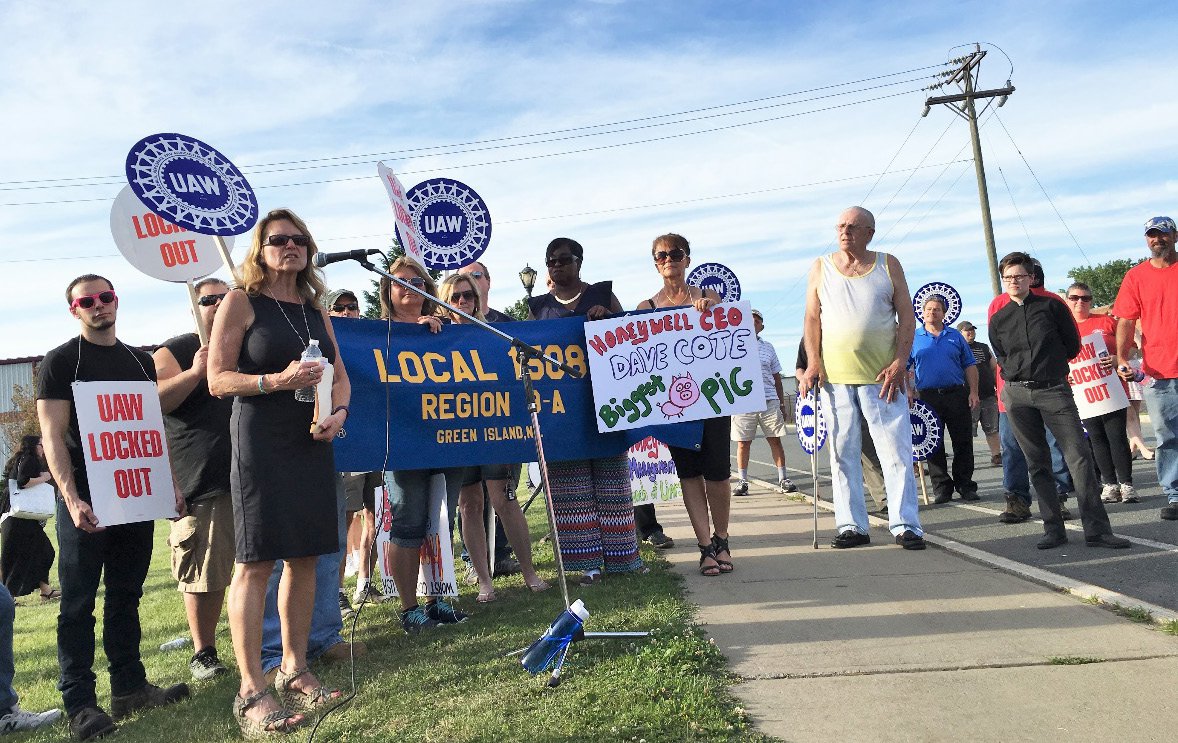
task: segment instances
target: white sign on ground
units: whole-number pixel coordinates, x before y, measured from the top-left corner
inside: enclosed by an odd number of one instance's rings
[[[425,538],[420,548],[417,596],[458,596],[453,553],[448,520],[445,476],[437,473],[429,479],[429,511],[431,515]],[[382,573],[383,592],[387,596],[398,596],[391,569],[390,530],[393,512],[388,495],[389,487],[387,483],[383,491],[378,491],[377,508],[375,516],[377,527],[378,562]]]

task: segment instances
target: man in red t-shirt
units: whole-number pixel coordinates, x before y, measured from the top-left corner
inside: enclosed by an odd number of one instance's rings
[[[1118,372],[1123,379],[1130,380],[1135,376],[1128,359],[1133,343],[1135,322],[1140,319],[1142,332],[1142,372],[1152,380],[1142,386],[1157,441],[1156,465],[1159,483],[1169,503],[1161,509],[1161,519],[1178,521],[1178,253],[1175,248],[1177,229],[1173,218],[1156,216],[1145,223],[1145,238],[1151,254],[1147,260],[1129,270],[1123,280],[1113,307],[1113,314],[1119,318],[1117,330],[1117,354]]]

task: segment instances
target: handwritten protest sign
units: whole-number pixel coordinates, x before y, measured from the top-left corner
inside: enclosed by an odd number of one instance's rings
[[[648,437],[632,445],[628,453],[631,486],[634,506],[650,503],[659,503],[682,498],[682,488],[668,446],[654,437]]]
[[[417,595],[426,596],[458,596],[453,553],[448,520],[445,476],[437,473],[429,479],[428,529],[420,549]],[[390,485],[378,490],[377,508],[375,516],[379,561],[382,574],[383,591],[386,596],[398,596],[397,590],[392,577],[392,559],[390,533],[393,511],[388,495]]]
[[[169,282],[184,282],[205,277],[225,265],[213,237],[194,232],[158,216],[137,197],[128,185],[122,189],[113,204],[110,216],[110,224],[112,236],[120,252],[133,266],[148,276]],[[230,249],[234,239],[231,235],[224,241]]]
[[[668,309],[585,323],[585,334],[594,401],[597,411],[599,431],[619,430],[672,421],[699,420],[738,413],[763,411],[765,396],[750,304],[746,302],[721,303],[702,313],[692,308]]]
[[[1081,419],[1091,418],[1126,408],[1128,400],[1124,387],[1115,373],[1114,367],[1104,368],[1101,362],[1110,355],[1101,332],[1097,331],[1081,338],[1081,352],[1069,362],[1068,380]]]
[[[408,254],[421,263],[422,259],[420,240],[406,199],[405,190],[400,181],[391,169],[382,162],[378,162],[377,166],[379,175],[388,193],[395,216],[395,229],[402,245]]]
[[[153,382],[105,381],[101,382],[74,382],[72,387],[93,510],[103,527],[177,516],[174,489],[158,391]]]

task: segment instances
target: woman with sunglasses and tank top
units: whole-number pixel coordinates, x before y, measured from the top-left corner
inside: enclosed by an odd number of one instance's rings
[[[684,503],[700,550],[699,571],[703,576],[714,577],[733,570],[728,540],[729,519],[732,493],[731,487],[730,448],[731,419],[728,415],[705,420],[701,445],[698,450],[669,446],[681,484]],[[676,234],[665,234],[654,239],[651,251],[655,267],[664,283],[658,292],[638,305],[636,309],[643,309],[691,306],[702,313],[722,300],[715,291],[691,286],[686,283],[686,272],[690,262],[690,245],[684,237]]]
[[[548,463],[549,482],[563,562],[566,570],[583,571],[581,585],[592,585],[601,580],[603,573],[619,573],[645,569],[639,558],[627,454],[617,456]],[[584,250],[575,240],[563,237],[554,239],[547,247],[545,257],[551,284],[551,292],[528,299],[530,319],[550,319],[579,316],[594,320],[622,312],[621,304],[613,293],[611,280],[590,284],[581,280],[580,273]]]

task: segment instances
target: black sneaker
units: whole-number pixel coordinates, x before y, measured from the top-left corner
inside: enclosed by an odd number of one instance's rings
[[[926,547],[926,543],[922,536],[918,535],[913,530],[905,530],[902,534],[896,535],[895,539],[896,543],[906,550],[924,550]]]
[[[675,546],[673,539],[667,536],[661,531],[657,531],[647,536],[644,541],[659,549],[669,549]]]
[[[1178,503],[1170,502],[1160,510],[1160,518],[1163,520],[1178,520]]]
[[[147,682],[140,690],[124,695],[112,695],[111,703],[114,720],[120,720],[138,711],[167,705],[180,701],[189,697],[190,691],[187,684],[181,683],[165,688],[161,688]]]
[[[796,486],[789,478],[785,478],[779,481],[779,488],[782,493],[792,493],[798,491]]]
[[[435,602],[426,604],[425,610],[428,617],[442,624],[455,624],[463,622],[467,620],[469,615],[456,609],[449,603],[443,599],[438,598]]]
[[[343,589],[338,592],[338,601],[342,620],[346,622],[354,616],[355,611],[349,600],[347,594]]]
[[[211,679],[219,675],[227,673],[228,669],[219,660],[215,647],[209,646],[196,653],[190,661],[189,668],[194,680],[203,681]]]
[[[979,501],[980,497],[976,491],[968,491],[961,494],[961,499],[964,501]]]
[[[869,535],[859,533],[853,529],[849,529],[838,534],[831,544],[833,548],[840,549],[851,548],[869,544],[871,540]]]
[[[421,606],[416,606],[401,613],[401,621],[404,631],[408,634],[417,634],[424,630],[431,629],[440,626],[441,622],[431,618],[427,614]]]
[[[733,491],[733,496],[747,496],[749,493],[749,483],[745,480],[741,479],[737,486]]]
[[[117,726],[111,717],[103,710],[96,706],[87,706],[76,712],[70,717],[69,728],[71,736],[77,740],[83,741],[100,739],[116,731]]]

